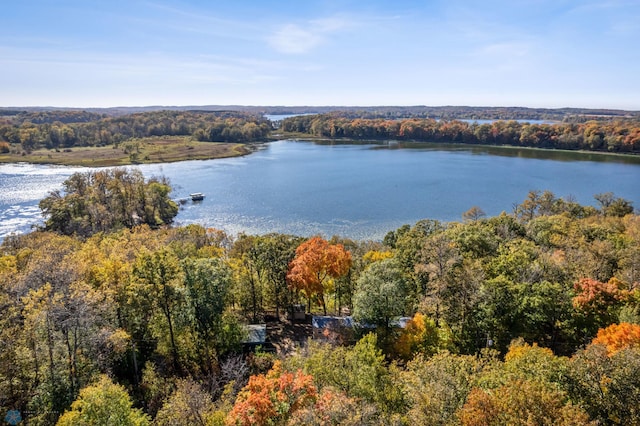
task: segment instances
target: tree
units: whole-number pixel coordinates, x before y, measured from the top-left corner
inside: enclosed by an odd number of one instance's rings
[[[640,398],[640,351],[636,348],[623,349],[610,355],[604,345],[592,344],[579,351],[571,358],[565,384],[572,401],[581,406],[600,424],[631,425],[640,424],[640,407],[637,402]]]
[[[573,305],[582,316],[583,327],[588,337],[594,335],[597,329],[608,326],[617,320],[618,313],[623,303],[628,296],[628,292],[622,289],[622,283],[614,277],[606,283],[589,278],[584,278],[575,283],[574,287],[576,295],[573,299]]]
[[[203,390],[200,385],[192,380],[186,379],[178,382],[175,390],[167,399],[157,414],[154,420],[154,424],[158,426],[189,426],[193,425],[204,426],[213,425],[216,420],[221,420],[222,413],[218,413],[210,395]]]
[[[416,264],[415,269],[427,274],[428,280],[425,297],[425,301],[433,311],[435,319],[436,326],[440,326],[441,317],[445,315],[446,307],[449,305],[448,300],[455,297],[453,293],[454,277],[455,270],[461,265],[462,258],[454,242],[444,233],[439,233],[429,237],[425,242],[422,248],[421,255],[421,262]]]
[[[186,289],[187,303],[190,315],[194,319],[193,324],[197,338],[196,346],[200,348],[202,355],[199,363],[205,371],[211,373],[212,365],[212,355],[217,358],[227,346],[233,346],[233,342],[225,342],[223,328],[223,314],[227,305],[228,296],[232,283],[232,275],[231,270],[221,259],[187,259],[183,261],[184,279],[184,285]]]
[[[564,393],[543,383],[532,381],[514,380],[490,392],[476,388],[471,391],[464,405],[457,414],[463,426],[510,425],[557,425],[572,426],[594,425],[597,423],[589,421],[589,417],[580,407],[572,405],[567,399]]]
[[[143,175],[139,170],[129,171],[117,168],[84,173],[75,173],[63,183],[63,192],[56,190],[40,202],[39,206],[45,219],[45,229],[68,235],[76,234],[84,237],[100,232],[108,232],[125,227],[130,228],[136,225],[147,224],[154,228],[171,223],[178,212],[178,205],[169,198],[171,188],[165,178],[152,178],[145,182]]]
[[[343,392],[337,391],[331,388],[327,387],[320,392],[314,405],[300,409],[293,414],[289,422],[290,425],[322,426],[337,425],[343,425],[348,426],[385,424],[379,417],[377,406],[357,398],[349,397]]]
[[[282,308],[291,303],[291,292],[287,285],[287,276],[290,262],[294,259],[297,247],[301,242],[300,238],[292,236],[280,234],[270,234],[260,237],[256,237],[249,252],[249,257],[255,264],[260,273],[260,277],[264,282],[264,297],[268,306],[275,306],[276,316],[278,319]]]
[[[455,424],[456,412],[464,405],[468,395],[476,381],[480,380],[485,371],[491,371],[494,367],[495,360],[484,357],[465,355],[455,355],[444,352],[428,358],[422,354],[418,354],[413,360],[408,362],[405,370],[401,373],[400,377],[407,404],[407,417],[410,424],[433,425],[446,425]]]
[[[234,406],[226,420],[227,425],[243,425],[250,426],[257,425],[286,424],[287,420],[298,410],[314,403],[317,397],[317,390],[313,382],[313,377],[304,373],[300,370],[294,373],[283,371],[281,363],[277,360],[271,370],[265,375],[250,376],[249,382],[239,393]]]
[[[136,260],[133,271],[133,276],[140,289],[140,295],[152,301],[152,306],[159,308],[165,320],[169,335],[173,366],[179,372],[180,364],[174,322],[175,312],[183,302],[182,285],[183,281],[182,270],[175,255],[168,249],[161,249],[154,252],[143,252]]]
[[[406,360],[412,359],[416,353],[421,353],[429,356],[438,352],[441,341],[438,328],[436,326],[434,321],[420,313],[416,313],[401,332],[395,344],[395,352],[402,358]]]
[[[150,420],[141,410],[133,408],[131,400],[125,388],[112,382],[108,377],[102,376],[96,383],[81,390],[79,396],[71,405],[71,410],[65,412],[58,420],[57,426],[143,426],[150,424]]]
[[[296,250],[296,255],[289,265],[289,270],[287,274],[287,280],[292,287],[305,293],[310,305],[313,295],[317,295],[326,316],[326,308],[325,293],[329,288],[331,279],[337,278],[346,274],[351,266],[351,255],[342,244],[330,244],[325,240],[319,237],[314,237],[299,246]]]
[[[486,214],[481,208],[477,206],[472,206],[468,211],[464,212],[462,216],[465,221],[475,222],[482,218],[486,216]]]
[[[628,214],[632,214],[634,210],[632,202],[628,200],[619,197],[615,197],[612,192],[595,194],[594,197],[600,206],[601,213],[607,216],[623,217]]]
[[[287,360],[289,370],[300,368],[306,373],[313,376],[315,384],[321,389],[328,387],[344,393],[351,398],[357,398],[377,405],[381,411],[389,412],[397,407],[397,393],[393,386],[390,373],[385,361],[385,356],[378,347],[377,336],[373,333],[369,333],[358,341],[354,346],[349,348],[340,346],[334,347],[328,344],[318,343],[311,341],[305,351]]]
[[[392,318],[401,316],[405,313],[407,305],[408,284],[396,261],[392,259],[388,259],[371,264],[358,279],[354,299],[353,315],[356,320],[364,323],[375,324],[388,330]]]
[[[603,329],[598,330],[597,336],[592,342],[593,345],[598,344],[606,346],[608,354],[612,355],[623,349],[634,347],[640,349],[640,325],[637,324],[622,323],[618,324],[613,324]]]

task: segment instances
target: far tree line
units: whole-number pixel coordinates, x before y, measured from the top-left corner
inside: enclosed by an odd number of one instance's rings
[[[358,140],[386,140],[516,146],[636,154],[640,152],[640,121],[622,117],[579,122],[562,122],[546,124],[499,120],[489,124],[449,119],[438,119],[418,117],[386,116],[382,118],[362,118],[377,116],[365,112],[344,111],[313,115],[304,115],[288,118],[279,123],[278,132],[304,134],[315,137]],[[132,138],[171,136],[189,136],[198,141],[221,142],[253,142],[266,140],[273,135],[273,124],[261,115],[235,111],[172,111],[164,110],[112,116],[81,111],[60,111],[0,116],[0,152],[18,151],[27,152],[40,148],[55,149],[67,149],[78,146],[94,146],[117,145]]]
[[[506,145],[530,147],[629,153],[640,153],[640,122],[627,120],[622,120],[605,122],[593,121],[578,124],[574,123],[542,124],[514,121],[496,121],[490,124],[455,120],[447,121],[431,119],[405,119],[401,120],[348,118],[340,114],[321,114],[323,115],[298,116],[285,119],[281,124],[281,131],[309,134],[315,137],[336,138],[345,138],[359,140],[389,140],[452,143]]]

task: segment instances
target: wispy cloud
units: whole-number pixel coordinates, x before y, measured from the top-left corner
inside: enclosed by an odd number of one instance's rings
[[[357,25],[356,21],[342,17],[336,16],[327,18],[312,20],[308,21],[304,26],[292,23],[287,24],[281,27],[268,37],[268,41],[271,47],[280,53],[291,54],[303,54],[309,52],[318,46],[324,43],[334,34],[352,28]]]

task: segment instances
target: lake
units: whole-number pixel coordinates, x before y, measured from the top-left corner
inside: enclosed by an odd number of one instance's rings
[[[640,206],[640,158],[512,148],[400,143],[338,145],[288,141],[269,143],[253,154],[238,158],[138,166],[146,176],[166,175],[174,186],[173,198],[180,199],[193,192],[206,193],[204,201],[196,203],[188,202],[182,206],[176,220],[177,224],[199,223],[207,227],[219,228],[233,234],[244,232],[255,234],[278,232],[307,236],[321,234],[327,237],[335,234],[351,238],[380,240],[389,231],[425,218],[456,222],[472,206],[480,206],[489,216],[512,211],[513,205],[522,202],[530,190],[550,190],[558,196],[571,196],[582,204],[594,204],[593,194],[607,192],[631,200],[636,208]],[[32,224],[41,223],[38,202],[74,172],[88,170],[81,168],[20,164],[0,165],[0,240],[12,232],[28,232]]]

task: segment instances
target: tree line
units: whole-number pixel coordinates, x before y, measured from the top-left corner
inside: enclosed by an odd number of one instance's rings
[[[481,124],[455,120],[448,121],[431,119],[402,119],[398,120],[378,119],[348,118],[336,113],[318,115],[290,117],[281,122],[281,131],[307,134],[318,137],[335,138],[345,138],[359,140],[389,140],[452,143],[506,145],[543,148],[629,153],[640,153],[640,122],[631,120],[606,121],[591,121],[584,123],[539,124],[515,121],[498,121]]]
[[[510,212],[487,218],[480,207],[471,207],[458,222],[444,223],[428,219],[390,231],[380,242],[279,234],[233,236],[197,225],[174,227],[171,207],[161,223],[155,214],[145,215],[166,193],[141,211],[125,206],[149,198],[150,185],[165,185],[160,178],[139,182],[136,171],[78,175],[65,182],[66,194],[50,194],[75,227],[55,227],[6,238],[0,248],[0,407],[19,410],[30,424],[98,424],[108,417],[118,424],[463,424],[639,424],[640,383],[640,220],[631,203],[610,193],[596,195],[596,206],[585,206],[547,192],[533,191]],[[291,304],[305,304],[309,312],[335,314],[348,310],[359,325],[350,340],[310,341],[301,347],[242,355],[243,324],[283,318]],[[43,201],[45,220],[52,220],[55,212]],[[411,318],[403,329],[396,326],[398,316]],[[134,215],[149,218],[147,223],[123,220]],[[106,205],[113,215],[93,214]],[[86,204],[77,205],[81,190]]]
[[[110,117],[82,112],[48,113],[32,113],[28,117],[18,116],[0,121],[0,141],[6,144],[5,150],[13,146],[28,152],[38,148],[70,148],[76,146],[102,146],[120,143],[128,139],[155,136],[191,136],[198,141],[221,142],[252,142],[264,140],[272,129],[270,123],[261,116],[235,112],[182,111],[155,111],[115,117]]]
[[[460,107],[436,108],[439,119],[429,118],[431,109],[424,114],[412,106],[402,109],[344,110],[316,115],[304,115],[284,119],[278,131],[301,133],[316,137],[343,138],[358,140],[386,140],[501,145],[638,154],[640,150],[640,124],[637,119],[620,117],[615,111],[602,111],[606,116],[581,116],[580,120],[551,124],[530,123],[513,120],[500,120],[489,124],[455,120],[461,116],[476,118],[486,116],[504,118],[537,115],[530,111],[526,114],[517,109],[467,109]],[[0,151],[9,153],[12,149],[28,152],[38,148],[67,149],[76,146],[102,146],[121,143],[129,139],[156,136],[190,136],[197,141],[224,142],[252,142],[266,140],[272,133],[272,124],[260,115],[237,111],[154,111],[112,116],[90,112],[61,110],[21,113],[0,117]]]

